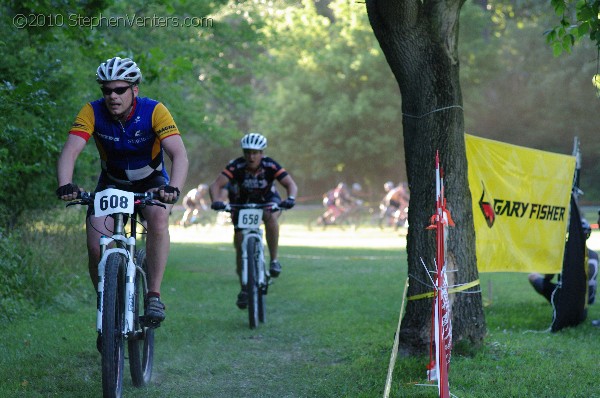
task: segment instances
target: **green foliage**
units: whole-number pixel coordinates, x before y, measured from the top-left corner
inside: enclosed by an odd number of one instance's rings
[[[570,53],[572,48],[576,42],[587,36],[600,50],[600,20],[598,17],[600,10],[600,1],[596,0],[571,0],[567,1],[563,0],[552,0],[551,3],[554,8],[555,14],[560,17],[560,24],[547,32],[547,41],[552,45],[554,54],[557,56],[564,52]]]
[[[41,280],[36,276],[39,270],[24,266],[24,258],[30,257],[32,253],[20,253],[18,249],[24,248],[19,243],[19,236],[13,236],[10,238],[0,239],[0,275],[0,313],[3,321],[9,320],[20,314],[27,314],[32,312],[34,306],[30,299],[35,295],[38,286],[42,285]]]
[[[564,52],[571,53],[576,43],[587,37],[597,49],[597,57],[600,57],[600,0],[579,0],[575,1],[571,0],[567,1],[563,0],[551,0],[555,12],[560,18],[560,24],[547,31],[547,42],[552,46],[554,55],[559,56]],[[600,97],[600,70],[597,68],[592,78],[592,84],[596,87],[598,96]]]
[[[38,212],[27,215],[23,221],[29,228],[20,228],[9,235],[4,236],[0,233],[0,321],[4,322],[23,318],[36,313],[43,309],[67,307],[75,300],[80,299],[81,286],[84,281],[86,287],[90,286],[88,281],[79,276],[85,273],[87,258],[83,249],[85,245],[85,236],[82,229],[82,218],[85,213],[74,211],[72,208],[70,212]]]
[[[0,134],[0,189],[11,194],[0,198],[0,230],[13,228],[25,210],[57,205],[53,193],[56,188],[55,165],[70,125],[82,105],[99,97],[93,73],[100,62],[116,55],[132,57],[141,65],[144,77],[142,95],[155,96],[170,108],[186,139],[192,143],[211,141],[230,133],[233,118],[228,116],[231,110],[244,102],[245,90],[220,90],[233,84],[226,79],[209,87],[214,91],[229,94],[230,109],[204,106],[214,102],[212,93],[199,83],[200,67],[216,50],[207,51],[198,37],[198,31],[210,28],[211,21],[206,17],[219,2],[166,1],[162,0],[132,2],[114,1],[61,1],[40,0],[24,2],[10,2],[2,6],[0,30],[3,61],[0,65],[0,122],[4,126]],[[93,145],[89,145],[78,160],[74,181],[91,189],[98,167]],[[195,26],[175,26],[175,22],[194,22]],[[21,26],[20,14],[27,17],[26,26]],[[222,63],[214,68],[216,76],[219,68],[227,69]],[[170,21],[164,27],[159,21]]]
[[[385,180],[401,181],[405,178],[402,139],[401,104],[398,88],[373,34],[364,9],[346,1],[338,1],[330,3],[331,17],[320,15],[312,2],[304,1],[300,4],[281,9],[268,8],[263,31],[267,48],[261,70],[266,90],[258,95],[260,107],[255,114],[254,126],[268,136],[273,144],[270,153],[285,154],[285,165],[304,186],[323,191],[341,180],[360,183],[377,191]]]
[[[3,61],[0,67],[0,75],[4,77],[0,85],[0,122],[4,128],[0,131],[0,190],[11,193],[0,197],[0,230],[12,227],[19,216],[27,209],[48,207],[56,184],[54,176],[55,163],[67,130],[72,120],[74,111],[70,96],[77,91],[81,76],[81,69],[70,61],[77,52],[77,43],[66,39],[61,30],[51,37],[41,36],[24,29],[15,29],[11,20],[11,10],[5,6],[1,18],[5,23],[0,24],[0,33],[3,38],[2,47]]]
[[[0,198],[0,229],[5,231],[16,225],[24,212],[61,204],[53,199],[55,163],[72,120],[84,103],[99,98],[93,74],[99,62],[116,55],[133,57],[142,67],[144,78],[140,94],[162,100],[172,112],[186,142],[191,162],[189,186],[212,179],[230,158],[238,154],[237,140],[245,130],[263,131],[270,138],[269,154],[282,162],[300,183],[302,196],[317,196],[338,180],[359,181],[368,189],[379,193],[382,181],[405,179],[400,92],[369,26],[363,4],[344,1],[282,1],[274,3],[226,1],[157,0],[113,1],[40,0],[21,2],[11,0],[0,5],[0,48],[4,57],[0,66],[0,168],[0,189],[11,194]],[[537,148],[569,153],[573,134],[581,137],[584,163],[583,186],[588,198],[600,196],[591,183],[600,176],[600,165],[586,86],[597,65],[590,57],[591,40],[571,49],[572,57],[556,60],[540,39],[541,27],[551,25],[548,7],[533,1],[497,1],[485,7],[466,1],[461,13],[460,48],[462,86],[468,132]],[[77,163],[75,181],[91,189],[98,169],[94,144],[89,144]],[[17,13],[66,16],[64,26],[28,26],[18,30],[13,19]],[[196,18],[198,27],[152,24],[153,18]],[[104,18],[97,26],[70,23],[72,16]],[[578,25],[576,33],[570,24],[563,29],[574,36],[585,34],[588,25]],[[588,15],[595,2],[580,3],[582,17]],[[126,24],[134,17],[146,23]],[[110,27],[107,20],[121,21]]]

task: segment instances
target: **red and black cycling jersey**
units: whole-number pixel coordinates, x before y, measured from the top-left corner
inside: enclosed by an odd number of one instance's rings
[[[287,171],[275,161],[268,157],[263,157],[260,165],[255,172],[247,171],[247,162],[242,156],[229,162],[222,172],[231,182],[231,186],[229,189],[229,199],[231,203],[268,203],[279,198],[273,186],[275,180],[280,181],[288,175]]]

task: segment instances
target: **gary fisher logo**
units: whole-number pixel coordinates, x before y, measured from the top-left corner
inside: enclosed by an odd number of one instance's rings
[[[492,204],[489,202],[483,200],[486,195],[485,185],[484,185],[482,180],[483,191],[481,197],[479,201],[479,205],[487,224],[489,228],[493,228],[492,227],[495,221],[495,213]]]
[[[512,200],[498,199],[494,199],[490,198],[486,191],[485,186],[482,181],[483,192],[479,201],[479,205],[488,226],[490,229],[495,224],[496,217],[525,218],[534,220],[549,221],[563,221],[566,213],[566,207],[547,204],[524,202]]]

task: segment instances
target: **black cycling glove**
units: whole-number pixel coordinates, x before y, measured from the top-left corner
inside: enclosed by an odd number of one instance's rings
[[[177,193],[177,197],[181,196],[180,195],[180,191],[177,187],[169,186],[171,185],[160,186],[159,190],[164,190],[165,193]]]
[[[59,199],[63,196],[71,195],[80,191],[78,186],[71,183],[69,183],[59,187],[56,191],[56,194]]]
[[[279,206],[281,208],[286,209],[290,209],[294,207],[295,203],[295,198],[291,197],[288,198],[280,203]]]
[[[225,203],[221,201],[216,201],[211,204],[211,209],[216,210],[224,210],[226,207]]]
[[[158,192],[159,191],[163,190],[165,194],[170,194],[175,193],[178,195],[177,196],[174,201],[169,201],[170,204],[177,202],[180,196],[180,190],[176,187],[175,187],[168,185],[163,185],[158,188]]]

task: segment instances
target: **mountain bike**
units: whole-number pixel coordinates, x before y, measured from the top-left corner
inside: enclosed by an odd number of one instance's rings
[[[263,234],[260,228],[264,210],[268,208],[271,212],[284,210],[274,203],[268,203],[262,204],[248,203],[246,204],[228,204],[223,211],[231,213],[234,208],[238,211],[238,217],[236,228],[241,230],[243,235],[241,246],[242,261],[241,280],[242,287],[246,292],[248,296],[248,307],[249,327],[253,329],[266,321],[266,297],[270,280],[270,275],[269,270],[265,263],[264,250]]]
[[[142,208],[155,205],[167,207],[154,199],[154,193],[133,193],[111,188],[95,193],[81,192],[78,200],[70,202],[67,206],[79,204],[93,207],[95,217],[111,217],[114,221],[114,227],[111,236],[102,236],[99,241],[101,258],[98,265],[97,314],[97,328],[101,345],[103,398],[119,398],[122,392],[123,374],[125,358],[123,341],[127,340],[130,370],[133,386],[140,387],[146,385],[151,379],[153,362],[154,344],[154,330],[158,325],[144,319],[143,308],[148,291],[147,280],[146,255],[145,248],[136,249],[136,227],[143,224],[140,218]],[[128,237],[125,229],[129,219],[130,231]]]
[[[387,206],[382,202],[379,207],[380,211],[379,218],[379,228],[383,229],[387,227],[393,227],[394,230],[398,230],[399,228],[407,226],[408,214],[408,205],[403,205],[399,207],[391,205]]]
[[[208,225],[213,225],[215,221],[212,213],[210,213],[208,208],[206,208],[199,206],[195,208],[186,208],[182,217],[176,224],[185,228],[192,227],[190,226],[197,225],[205,226]]]
[[[329,226],[336,226],[343,230],[347,228],[351,228],[355,231],[362,223],[364,217],[370,213],[370,209],[364,205],[362,201],[357,201],[357,202],[344,208],[336,206],[331,206],[326,209],[324,213],[319,216],[315,219],[310,219],[308,225],[308,230],[312,230],[315,225],[320,227],[324,230]]]

